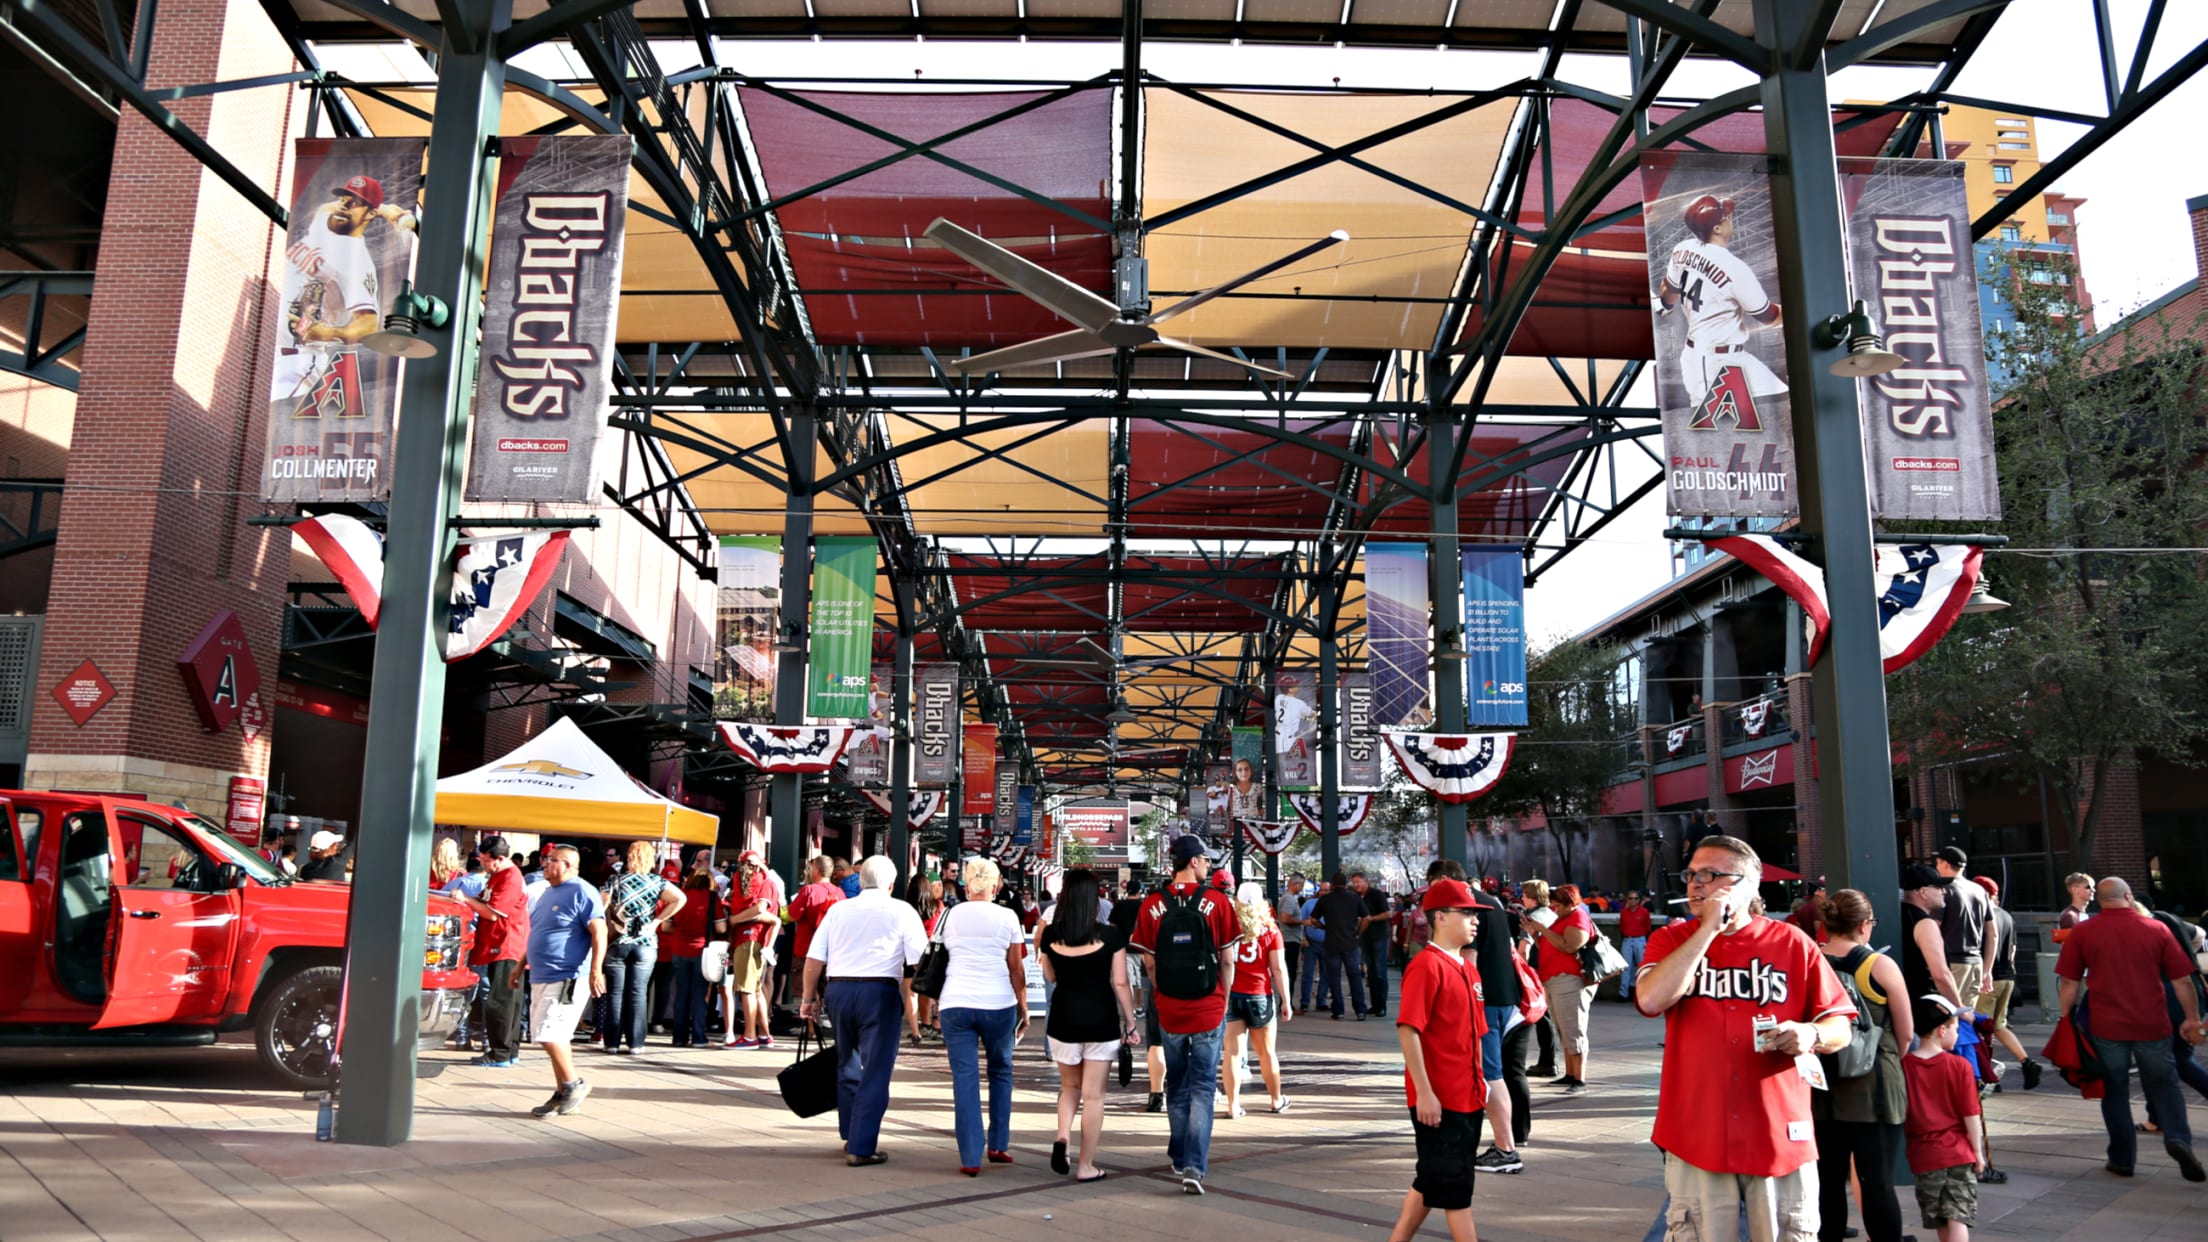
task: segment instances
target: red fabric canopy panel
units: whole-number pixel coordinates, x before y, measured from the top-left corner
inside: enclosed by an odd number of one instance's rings
[[[1508,354],[1539,357],[1620,359],[1649,359],[1653,357],[1653,325],[1648,298],[1649,273],[1645,257],[1638,255],[1593,254],[1573,249],[1561,254],[1536,289],[1533,300],[1506,348]],[[1530,259],[1535,247],[1521,240],[1512,244],[1507,273],[1503,267],[1503,248],[1498,245],[1494,269],[1506,281]],[[1484,321],[1483,308],[1475,305],[1468,315],[1460,340],[1474,338]]]
[[[1490,540],[1520,540],[1528,536],[1553,495],[1549,489],[1561,482],[1576,454],[1584,449],[1588,434],[1585,426],[1480,423],[1471,428],[1472,439],[1458,483],[1459,535]],[[1423,500],[1411,499],[1392,504],[1375,523],[1376,531],[1414,533],[1432,529],[1431,509]],[[1421,481],[1428,476],[1426,450],[1415,452],[1405,473]],[[1362,491],[1368,503],[1376,489],[1368,482]]]

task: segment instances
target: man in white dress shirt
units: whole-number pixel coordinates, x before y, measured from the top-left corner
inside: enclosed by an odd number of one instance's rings
[[[848,1166],[859,1167],[887,1162],[877,1146],[906,1011],[907,969],[918,963],[928,939],[915,909],[889,894],[897,876],[894,863],[876,854],[859,864],[860,894],[829,906],[808,946],[802,984],[801,1018],[810,1022],[825,1009],[834,1028],[838,1065],[838,1121]]]

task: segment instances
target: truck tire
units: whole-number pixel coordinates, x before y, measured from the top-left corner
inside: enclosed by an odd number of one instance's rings
[[[342,968],[332,964],[301,969],[270,984],[255,1007],[254,1038],[263,1063],[288,1085],[300,1090],[325,1089],[334,1085],[333,1058],[342,985]]]

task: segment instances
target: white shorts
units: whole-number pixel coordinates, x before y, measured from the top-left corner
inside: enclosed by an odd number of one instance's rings
[[[1078,1042],[1067,1042],[1045,1037],[1049,1057],[1054,1063],[1071,1066],[1087,1062],[1108,1062],[1116,1059],[1122,1041]]]
[[[532,983],[530,989],[532,1025],[531,1040],[540,1044],[565,1044],[571,1042],[580,1018],[592,1000],[587,982],[579,978],[572,981],[553,983]],[[572,986],[572,999],[564,1003],[559,1000],[561,993]]]

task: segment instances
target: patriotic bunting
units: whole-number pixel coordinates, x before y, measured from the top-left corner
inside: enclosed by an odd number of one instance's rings
[[[1769,699],[1760,699],[1740,705],[1739,712],[1744,731],[1749,738],[1757,738],[1762,736],[1768,721],[1769,711],[1772,704]]]
[[[1884,672],[1893,673],[1918,659],[1944,636],[1967,604],[1980,572],[1984,550],[1974,547],[1908,544],[1880,546],[1873,585],[1878,594],[1879,636]],[[1709,547],[1734,556],[1776,584],[1801,607],[1812,629],[1806,663],[1813,667],[1823,649],[1830,620],[1823,571],[1766,535],[1738,535],[1706,540]]]
[[[468,658],[506,633],[545,587],[570,536],[566,530],[489,536],[464,540],[458,543],[443,652],[447,664]],[[331,514],[308,518],[292,528],[340,582],[372,630],[379,623],[384,560],[384,536],[355,517]]]
[[[1237,821],[1243,834],[1261,851],[1268,855],[1278,855],[1287,847],[1304,825],[1300,819],[1282,820],[1253,820],[1243,819]]]
[[[724,721],[716,722],[721,738],[732,751],[762,771],[779,774],[820,774],[829,770],[856,734],[852,726],[781,726]]]
[[[1665,746],[1667,755],[1676,756],[1684,750],[1691,737],[1693,724],[1683,724],[1668,729],[1665,735]]]
[[[293,525],[292,529],[336,577],[371,629],[375,628],[380,610],[380,596],[384,555],[384,536],[361,520],[347,515],[332,514],[312,517]]]
[[[1369,794],[1344,794],[1337,797],[1337,831],[1339,836],[1346,837],[1355,832],[1370,814],[1375,799]],[[1323,802],[1320,795],[1312,793],[1292,793],[1287,796],[1290,805],[1304,825],[1314,832],[1322,832]]]
[[[933,820],[945,803],[947,794],[940,790],[911,790],[908,797],[908,828],[916,830]],[[892,804],[889,792],[862,788],[855,791],[877,810],[884,814],[891,813]]]
[[[1515,744],[1514,733],[1448,734],[1387,731],[1382,733],[1399,764],[1413,782],[1446,803],[1469,802],[1489,792],[1504,773]]]

